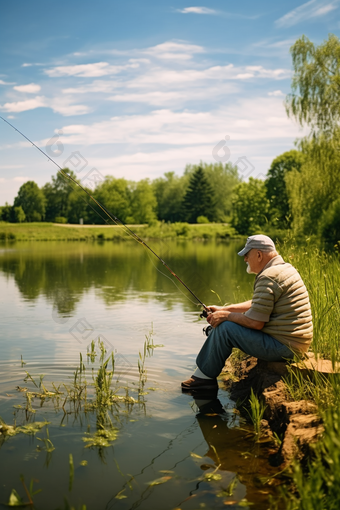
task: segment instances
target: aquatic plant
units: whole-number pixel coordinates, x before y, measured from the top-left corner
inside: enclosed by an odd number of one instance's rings
[[[15,489],[12,489],[7,505],[11,507],[33,506],[33,496],[34,496],[42,491],[42,489],[40,489],[33,491],[34,482],[37,480],[31,479],[30,484],[28,489],[27,487],[23,475],[20,475],[20,480],[22,484],[28,499],[28,503],[23,500]]]
[[[22,433],[28,435],[34,435],[38,432],[45,426],[51,423],[46,421],[44,422],[37,422],[29,423],[25,425],[21,426],[11,425],[6,424],[0,416],[0,439],[2,435],[4,438],[17,435],[17,434]]]
[[[145,335],[146,340],[145,340],[143,348],[143,353],[139,352],[138,366],[139,376],[139,396],[146,394],[144,391],[144,386],[147,380],[147,372],[145,368],[145,364],[146,358],[152,356],[154,348],[164,347],[162,344],[155,345],[153,342],[153,322],[151,325],[151,329],[148,334]]]
[[[261,421],[263,417],[266,407],[256,396],[251,388],[251,395],[249,400],[250,410],[246,409],[249,415],[254,427],[255,434],[259,437],[261,432]]]

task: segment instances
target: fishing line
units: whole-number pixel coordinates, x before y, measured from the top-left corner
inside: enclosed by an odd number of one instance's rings
[[[1,116],[0,117],[1,119],[30,143],[50,161],[56,165],[63,176],[70,181],[81,188],[89,197],[108,217],[112,222],[124,228],[126,233],[140,244],[141,244],[157,257],[158,259],[177,280],[188,290],[198,303],[202,305],[205,311],[209,312],[206,306],[194,293],[174,272],[160,256],[144,241],[123,222],[111,212],[102,204],[91,195],[88,190],[69,174],[64,171],[62,167],[57,163],[24,134],[13,125]],[[91,206],[94,211],[103,219],[107,222],[98,211],[97,211]],[[85,203],[90,204],[85,201]]]
[[[157,271],[170,281],[170,282],[174,284],[178,291],[192,303],[197,306],[200,304],[194,301],[182,291],[182,290],[176,283],[173,279],[164,273],[156,266],[149,253],[147,252],[148,257],[151,263]]]

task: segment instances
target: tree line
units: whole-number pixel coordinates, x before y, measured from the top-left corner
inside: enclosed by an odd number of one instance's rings
[[[145,179],[136,182],[108,175],[94,190],[86,189],[99,203],[125,223],[149,224],[158,220],[168,222],[224,222],[230,219],[232,208],[232,191],[241,181],[236,167],[229,163],[206,164],[202,163],[198,165],[187,165],[182,177],[168,171],[165,175],[152,181]],[[81,217],[85,224],[104,224],[108,216],[75,184],[59,172],[52,180],[41,188],[33,181],[28,181],[21,186],[12,206],[8,204],[0,208],[1,220],[12,222],[34,222],[41,221],[78,224]],[[65,172],[78,182],[75,173],[65,168]]]
[[[275,158],[268,170],[265,181],[251,177],[245,183],[238,173],[237,167],[229,163],[187,165],[181,177],[170,171],[162,177],[151,181],[147,179],[135,182],[109,176],[94,190],[93,196],[124,223],[151,223],[156,221],[175,222],[230,222],[238,233],[247,235],[271,230],[290,230],[297,236],[316,236],[323,239],[329,246],[340,245],[340,126],[340,40],[332,34],[317,47],[304,35],[291,47],[293,67],[292,91],[286,98],[285,104],[287,115],[302,125],[310,128],[309,135],[295,142],[296,149],[284,153]],[[59,173],[51,182],[40,188],[32,180],[22,185],[12,207],[7,204],[0,208],[1,220],[14,222],[33,221],[44,221],[78,223],[81,217],[85,223],[104,224],[104,213],[94,206],[89,207],[87,195],[69,185]]]

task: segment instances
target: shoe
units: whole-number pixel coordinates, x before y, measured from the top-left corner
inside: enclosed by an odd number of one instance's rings
[[[210,390],[210,391],[219,389],[218,388],[218,384],[216,379],[207,379],[199,378],[193,375],[187,380],[182,382],[181,385],[183,391],[202,390]]]

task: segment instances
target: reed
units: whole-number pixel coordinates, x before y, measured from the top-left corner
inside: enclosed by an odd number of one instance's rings
[[[266,407],[256,396],[251,388],[251,395],[249,401],[249,405],[250,409],[246,409],[248,413],[253,424],[256,436],[260,437],[261,431],[261,421],[263,417]]]
[[[292,466],[292,479],[295,489],[287,488],[283,489],[281,502],[287,510],[313,510],[318,508],[333,509],[340,508],[340,438],[340,374],[336,373],[326,376],[315,371],[310,377],[304,377],[302,373],[288,368],[288,374],[285,379],[288,394],[292,399],[297,400],[305,399],[316,403],[323,422],[324,433],[316,445],[314,456],[306,466],[295,460]],[[314,337],[311,347],[316,357],[331,360],[335,369],[340,359],[340,298],[339,294],[340,284],[339,255],[335,253],[327,253],[314,247],[310,241],[302,250],[292,238],[278,248],[285,259],[290,262],[299,270],[309,292],[313,316],[314,330]],[[279,503],[272,501],[271,508],[278,508]]]

